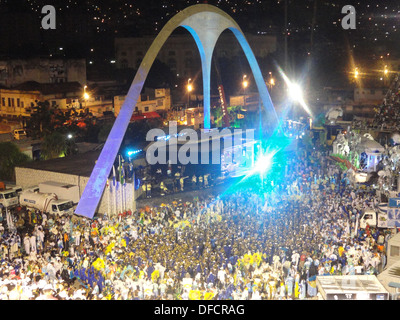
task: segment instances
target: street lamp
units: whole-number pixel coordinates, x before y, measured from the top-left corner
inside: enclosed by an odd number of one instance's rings
[[[243,87],[245,90],[248,86],[248,84],[247,75],[243,75],[242,82]]]
[[[190,106],[190,94],[193,90],[193,85],[191,84],[191,80],[193,79],[189,78],[187,84],[188,100],[188,109]]]
[[[269,82],[268,80],[267,85],[270,89],[271,91],[272,89],[272,88],[275,84],[275,80],[272,76],[272,72],[269,72]]]
[[[90,97],[91,96],[87,93],[86,88],[87,90],[87,85],[85,85],[84,88],[84,92],[83,97],[85,101],[85,110],[87,106],[87,101]]]
[[[246,107],[246,90],[249,84],[249,83],[247,79],[247,75],[243,75],[242,80],[242,84],[244,91],[244,107]]]
[[[387,65],[385,65],[384,73],[386,77],[388,75],[389,71],[387,67]]]
[[[271,88],[275,85],[275,81],[274,78],[271,78],[270,80],[270,84]]]
[[[83,96],[85,100],[88,100],[90,96],[89,95],[86,91],[87,87],[87,85],[85,85],[84,88],[84,95]]]
[[[356,67],[354,71],[354,78],[357,79],[358,79],[359,73],[359,69]]]

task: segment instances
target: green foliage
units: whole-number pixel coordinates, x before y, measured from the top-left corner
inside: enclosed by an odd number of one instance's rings
[[[61,110],[56,107],[51,107],[49,102],[47,101],[42,102],[38,101],[35,106],[32,107],[32,113],[30,118],[27,122],[28,135],[34,139],[40,139],[58,129],[63,129],[64,123],[68,120],[70,116],[66,116]]]
[[[341,154],[332,154],[331,156],[339,158],[343,160],[349,160],[348,157],[345,156]]]
[[[41,155],[43,160],[58,158],[66,155],[68,148],[65,136],[58,132],[53,132],[45,137],[41,147]]]
[[[2,142],[0,145],[0,179],[4,180],[13,181],[15,180],[15,170],[14,172],[15,167],[24,164],[30,160],[29,156],[21,152],[17,145],[11,142]]]
[[[40,139],[45,135],[50,133],[53,131],[53,127],[51,124],[51,118],[50,105],[48,101],[42,102],[38,101],[36,106],[33,107],[31,116],[27,123],[28,135],[35,139]]]
[[[108,123],[104,125],[100,128],[97,138],[99,143],[104,143],[106,141],[109,134],[113,126],[113,124],[112,123]]]

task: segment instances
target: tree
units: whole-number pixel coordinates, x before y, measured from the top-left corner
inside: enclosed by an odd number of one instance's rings
[[[109,134],[113,126],[113,124],[112,123],[108,123],[104,125],[100,128],[97,138],[99,143],[104,143],[106,141]]]
[[[66,130],[64,123],[71,118],[70,112],[65,113],[56,106],[51,108],[49,101],[37,101],[35,106],[32,107],[33,111],[30,118],[27,122],[27,130],[29,136],[35,139],[40,139],[52,133],[57,130],[62,131]]]
[[[35,106],[32,107],[33,111],[30,118],[27,122],[28,135],[35,139],[43,138],[41,137],[52,132],[54,128],[52,127],[51,122],[52,117],[50,109],[50,105],[48,101],[40,102],[42,101],[37,101]]]
[[[29,156],[20,151],[17,145],[11,142],[2,142],[0,145],[0,179],[10,181],[15,181],[15,167],[24,164],[30,160]]]
[[[67,144],[65,136],[58,132],[53,132],[45,137],[43,142],[41,146],[41,155],[44,160],[58,158],[66,155],[68,147]]]

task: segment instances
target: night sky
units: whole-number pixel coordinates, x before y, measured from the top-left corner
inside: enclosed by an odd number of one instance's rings
[[[146,35],[156,35],[170,18],[179,11],[191,5],[205,2],[192,0],[88,0],[84,1],[70,0],[0,0],[0,37],[2,44],[0,51],[0,58],[13,58],[35,56],[39,55],[44,56],[80,57],[96,61],[109,61],[115,57],[114,37],[132,37]],[[294,65],[298,65],[312,53],[316,63],[326,67],[325,72],[333,72],[342,61],[351,55],[352,59],[368,61],[378,59],[383,56],[398,57],[400,38],[400,1],[364,0],[355,1],[345,0],[330,1],[326,0],[287,0],[287,23],[288,45],[290,58]],[[272,34],[278,36],[279,50],[281,50],[285,31],[284,16],[285,0],[209,0],[209,4],[216,5],[229,14],[236,20],[244,32],[259,34]],[[57,10],[57,30],[41,30],[41,7],[51,3]],[[341,7],[350,4],[356,8],[357,28],[354,30],[343,30],[341,23]]]

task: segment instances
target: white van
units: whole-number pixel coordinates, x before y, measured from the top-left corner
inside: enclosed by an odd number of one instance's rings
[[[14,139],[19,140],[26,137],[27,135],[25,130],[23,129],[16,129],[13,131],[13,135]]]

